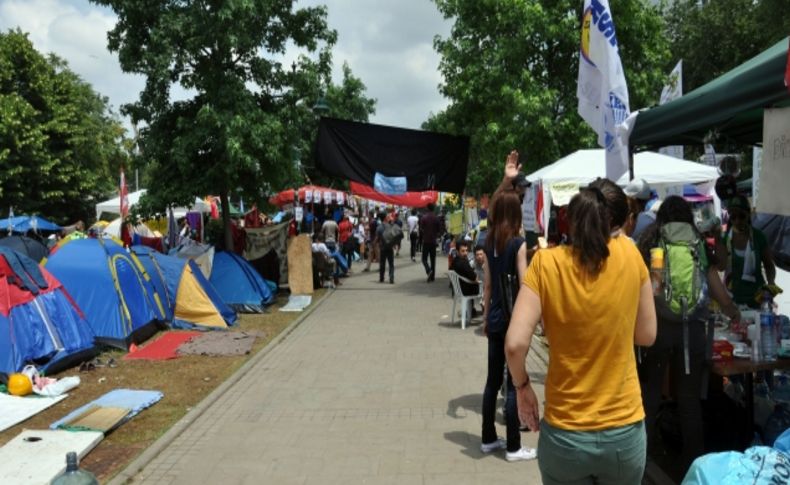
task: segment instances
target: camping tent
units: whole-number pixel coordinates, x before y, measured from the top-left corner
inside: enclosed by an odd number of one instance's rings
[[[106,235],[120,240],[121,235],[121,218],[116,218],[104,227],[101,232]],[[137,234],[144,237],[157,237],[155,233],[145,224],[141,222],[132,227],[133,231],[133,234]]]
[[[7,231],[11,227],[13,232],[24,233],[32,229],[38,231],[60,231],[62,227],[38,216],[34,215],[35,216],[19,216],[11,218],[0,219],[0,231]]]
[[[52,374],[94,356],[96,351],[92,331],[80,311],[64,290],[60,282],[30,258],[6,248],[0,248],[0,372],[7,373],[19,372],[27,364],[35,364],[42,370]]]
[[[47,257],[49,251],[43,243],[25,236],[13,235],[0,239],[0,246],[7,247],[32,259],[37,262],[39,262]]]
[[[104,201],[96,205],[96,218],[99,219],[102,213],[120,214],[120,197],[114,197],[114,198]],[[191,208],[178,207],[173,209],[175,217],[182,217],[188,212],[210,212],[211,208],[210,205],[198,197],[195,197],[195,201]],[[142,196],[146,193],[147,189],[141,189],[127,194],[128,207],[132,207],[137,204]]]
[[[265,306],[271,303],[274,297],[268,284],[248,262],[234,253],[225,251],[215,252],[210,280],[224,302],[240,312],[253,313],[263,312]]]
[[[237,317],[234,311],[224,303],[212,285],[203,275],[195,262],[191,260],[164,255],[144,246],[135,246],[131,249],[139,258],[151,278],[154,287],[160,298],[164,302],[168,320],[176,327],[192,327],[197,326],[215,328],[226,328],[236,322]]]
[[[658,147],[667,145],[702,144],[709,132],[715,131],[720,140],[730,140],[752,145],[762,143],[764,107],[775,107],[790,106],[790,92],[784,81],[788,57],[788,46],[790,38],[784,38],[762,53],[719,77],[675,100],[639,113],[629,140],[632,146]]]
[[[193,241],[188,242],[170,250],[169,255],[181,258],[194,260],[205,277],[209,278],[211,274],[215,251],[214,247],[210,245],[197,243]]]
[[[125,349],[132,343],[139,343],[154,333],[158,325],[166,319],[166,313],[149,277],[136,255],[128,253],[123,247],[111,240],[89,238],[73,240],[55,249],[45,264],[46,268],[61,281],[66,289],[83,311],[96,337],[97,342]]]

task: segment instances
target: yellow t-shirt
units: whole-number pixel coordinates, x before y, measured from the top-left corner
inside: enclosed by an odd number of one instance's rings
[[[623,235],[609,239],[608,246],[610,253],[600,273],[594,278],[583,272],[567,246],[538,251],[529,266],[523,282],[540,296],[545,333],[549,343],[549,365],[545,391],[545,419],[550,425],[567,430],[599,430],[628,425],[642,420],[644,415],[634,353],[634,336],[640,289],[648,277],[648,271],[634,243]]]

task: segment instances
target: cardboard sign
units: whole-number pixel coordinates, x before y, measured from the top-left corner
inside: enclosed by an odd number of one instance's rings
[[[758,212],[790,216],[790,193],[787,189],[787,182],[790,178],[790,108],[764,109],[763,146],[763,150],[760,168],[759,195],[756,206]]]

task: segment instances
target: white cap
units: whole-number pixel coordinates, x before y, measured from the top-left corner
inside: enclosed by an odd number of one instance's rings
[[[652,195],[651,194],[651,189],[648,183],[643,179],[634,179],[625,187],[624,191],[627,196],[642,200],[650,200]]]

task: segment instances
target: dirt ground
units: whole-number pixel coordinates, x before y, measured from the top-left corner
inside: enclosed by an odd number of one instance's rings
[[[295,320],[301,314],[294,312],[278,312],[279,308],[287,303],[287,294],[278,296],[275,304],[270,306],[264,314],[240,314],[239,324],[230,330],[254,330],[265,334],[264,338],[257,338],[250,354],[230,357],[186,356],[164,361],[122,360],[124,352],[116,350],[107,350],[97,357],[103,362],[115,358],[118,367],[100,367],[82,373],[75,367],[52,377],[80,375],[81,385],[69,392],[69,397],[31,418],[0,433],[0,447],[25,429],[48,429],[49,425],[79,407],[116,388],[158,390],[164,394],[163,399],[111,432],[81,462],[82,467],[94,473],[101,483],[108,481],[125,467],[189,411]],[[321,298],[326,290],[318,290],[313,296],[313,303]]]

